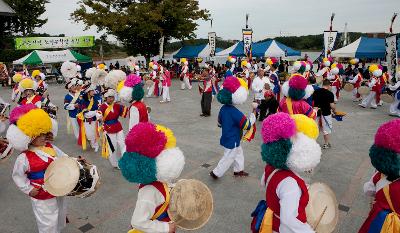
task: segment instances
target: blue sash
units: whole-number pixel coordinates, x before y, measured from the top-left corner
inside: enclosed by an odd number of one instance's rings
[[[39,179],[43,179],[44,178],[45,170],[41,170],[43,171],[33,172],[29,172],[27,175],[28,179],[33,180]]]

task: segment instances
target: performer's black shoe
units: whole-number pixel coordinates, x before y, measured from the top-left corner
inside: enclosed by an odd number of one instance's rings
[[[219,177],[214,174],[212,170],[209,174],[213,179],[217,180]]]
[[[237,177],[245,177],[249,176],[249,173],[242,171],[238,172],[234,172],[234,176]]]

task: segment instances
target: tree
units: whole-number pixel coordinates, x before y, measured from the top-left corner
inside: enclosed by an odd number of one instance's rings
[[[40,27],[46,23],[48,19],[42,19],[38,18],[45,12],[45,4],[49,2],[48,0],[5,0],[6,3],[16,12],[16,16],[5,18],[2,22],[0,27],[2,31],[5,34],[17,33],[17,34],[21,33],[24,37],[25,36],[34,32],[35,28]]]
[[[180,40],[195,38],[194,32],[198,25],[195,21],[200,19],[209,20],[209,14],[207,10],[199,8],[197,0],[116,0],[112,1],[108,0],[79,0],[79,7],[70,15],[75,22],[82,21],[86,25],[86,29],[92,26],[96,26],[99,31],[104,31],[117,37],[125,46],[129,55],[134,55],[141,54],[147,57],[158,54],[159,50],[159,39],[164,36],[164,42],[165,44],[173,38]]]

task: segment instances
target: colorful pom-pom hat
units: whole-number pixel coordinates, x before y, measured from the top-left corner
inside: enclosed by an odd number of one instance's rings
[[[36,91],[38,87],[37,82],[33,80],[30,78],[23,78],[20,82],[19,81],[18,88],[20,92],[24,92],[26,90],[32,90]]]
[[[247,99],[248,93],[248,87],[246,82],[244,79],[235,77],[236,76],[230,76],[225,79],[223,83],[223,89],[218,93],[217,97],[218,101],[222,104],[235,105],[239,105],[245,103]]]
[[[374,143],[371,147],[369,153],[372,165],[380,172],[387,176],[388,181],[394,181],[400,177],[400,119],[396,119],[383,124],[379,127],[375,135]]]
[[[294,74],[290,77],[289,81],[286,81],[282,86],[282,91],[284,95],[285,96],[295,100],[307,99],[308,98],[313,94],[314,90],[312,86],[308,85],[308,81],[303,75],[299,74]]]
[[[27,150],[30,143],[37,137],[43,134],[53,133],[54,138],[57,133],[57,122],[51,118],[44,110],[38,108],[32,104],[27,104],[16,107],[11,111],[10,116],[10,125],[7,131],[6,136],[10,144],[16,149],[20,151]]]
[[[281,112],[268,116],[262,123],[262,127],[261,134],[263,141],[261,148],[261,154],[263,161],[278,169],[289,169],[299,173],[309,171],[315,168],[319,164],[322,152],[320,147],[316,140],[319,134],[318,127],[315,121],[302,114],[297,114],[290,116],[289,114]]]
[[[125,102],[138,101],[142,100],[144,95],[143,85],[141,77],[135,74],[129,74],[126,79],[118,84],[117,90],[120,98],[121,98],[121,100]]]
[[[141,184],[148,184],[157,181],[170,183],[179,177],[184,167],[185,159],[182,152],[176,145],[176,138],[171,130],[163,126],[147,122],[137,124],[130,130],[125,139],[126,147],[126,151],[119,161],[119,166],[123,175],[129,182]]]

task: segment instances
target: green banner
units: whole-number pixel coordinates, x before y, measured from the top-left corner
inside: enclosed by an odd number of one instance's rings
[[[50,49],[69,48],[90,47],[94,46],[94,36],[80,36],[76,37],[27,37],[15,38],[15,46],[16,50],[24,50],[45,49]]]

